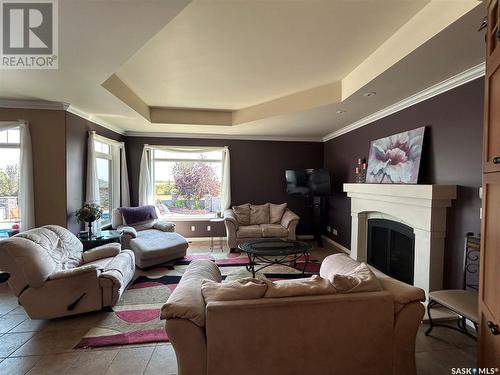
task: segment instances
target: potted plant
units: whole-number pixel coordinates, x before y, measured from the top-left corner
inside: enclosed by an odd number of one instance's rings
[[[75,214],[79,222],[86,223],[88,224],[88,237],[91,238],[92,236],[92,226],[93,222],[101,218],[103,211],[103,207],[97,203],[85,202],[80,209],[77,210]]]

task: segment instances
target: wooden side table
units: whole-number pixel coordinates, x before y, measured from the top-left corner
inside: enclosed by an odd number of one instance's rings
[[[78,235],[79,240],[83,243],[83,250],[86,251],[105,244],[112,243],[121,243],[122,231],[110,230],[105,230],[100,232],[100,234],[94,234],[90,237],[83,235]]]

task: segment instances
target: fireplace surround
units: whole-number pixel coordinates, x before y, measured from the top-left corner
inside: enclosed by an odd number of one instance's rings
[[[407,185],[385,184],[348,184],[343,186],[344,191],[351,200],[351,247],[350,256],[356,260],[368,263],[368,224],[371,219],[387,220],[410,227],[414,235],[414,251],[413,284],[423,289],[427,294],[433,290],[442,289],[444,245],[446,233],[446,209],[451,206],[452,200],[456,199],[456,185]]]

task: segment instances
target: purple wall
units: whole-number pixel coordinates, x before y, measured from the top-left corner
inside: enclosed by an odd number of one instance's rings
[[[81,226],[76,219],[74,213],[79,208],[85,200],[87,157],[88,131],[95,130],[99,135],[119,141],[123,141],[121,135],[69,112],[66,112],[66,162],[67,210],[67,228],[75,233],[81,230]]]
[[[131,204],[136,206],[138,198],[138,185],[140,161],[144,144],[154,145],[211,146],[228,146],[230,151],[231,165],[231,189],[232,205],[247,203],[259,204],[268,202],[277,203],[287,202],[289,207],[302,217],[298,233],[312,233],[310,227],[309,212],[303,199],[291,197],[285,193],[285,169],[321,168],[323,164],[323,144],[319,142],[290,142],[239,140],[198,139],[165,138],[157,137],[126,137],[125,141],[131,192]],[[191,222],[178,225],[183,235],[190,236],[207,236],[206,228],[198,222],[195,232],[188,231]]]
[[[343,182],[354,182],[354,169],[357,158],[367,158],[370,141],[393,134],[427,125],[419,183],[436,184],[457,184],[457,199],[448,210],[447,221],[447,235],[445,247],[445,259],[444,282],[445,287],[461,287],[461,267],[464,235],[469,232],[479,233],[480,227],[478,190],[481,185],[482,157],[482,135],[484,79],[481,78],[437,96],[329,141],[324,144],[324,165],[331,173],[333,184],[333,194],[329,201],[329,225],[338,230],[338,235],[330,237],[345,247],[350,248],[351,219],[350,214],[350,201],[342,191]]]

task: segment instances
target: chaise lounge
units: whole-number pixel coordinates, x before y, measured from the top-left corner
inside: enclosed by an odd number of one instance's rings
[[[140,207],[119,208],[112,211],[112,227],[123,231],[122,240],[122,244],[124,248],[130,249],[135,253],[137,266],[144,269],[180,258],[184,257],[189,245],[187,240],[182,236],[175,232],[175,223],[158,220],[158,215],[154,206],[144,206]]]

